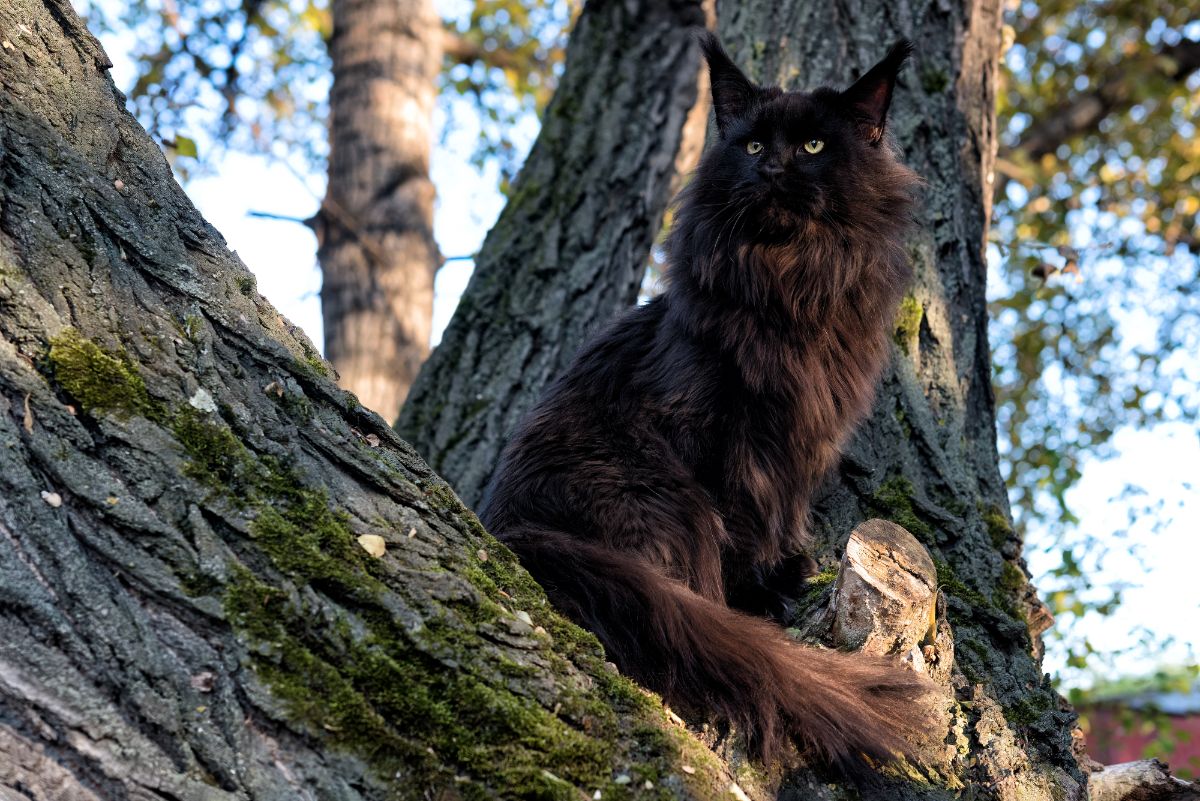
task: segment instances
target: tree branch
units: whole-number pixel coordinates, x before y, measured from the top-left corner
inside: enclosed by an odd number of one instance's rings
[[[1094,90],[1078,97],[1054,113],[1035,122],[1025,133],[1015,147],[1001,149],[1000,157],[1006,161],[1012,161],[1011,154],[1018,151],[1031,160],[1035,160],[1046,154],[1054,152],[1061,144],[1078,135],[1093,130],[1105,117],[1130,106],[1134,87],[1146,79],[1147,75],[1131,73],[1123,69],[1111,70]],[[1150,69],[1162,72],[1171,82],[1182,82],[1200,68],[1200,41],[1186,39],[1164,49],[1149,64]]]
[[[1200,801],[1200,788],[1194,783],[1185,781],[1171,775],[1165,764],[1157,760],[1147,760],[1108,766],[1089,777],[1089,801]]]
[[[470,64],[480,60],[490,67],[498,67],[502,69],[515,68],[519,67],[520,60],[504,49],[498,48],[490,50],[483,47],[481,43],[471,41],[452,29],[443,28],[443,51],[446,57],[457,63]]]

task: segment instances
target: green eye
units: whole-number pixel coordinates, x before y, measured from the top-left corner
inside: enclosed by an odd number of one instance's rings
[[[751,155],[756,155],[763,151],[763,144],[757,141],[749,141],[746,146],[747,152]]]
[[[803,145],[805,151],[811,154],[818,154],[824,147],[825,143],[819,139],[811,139]]]

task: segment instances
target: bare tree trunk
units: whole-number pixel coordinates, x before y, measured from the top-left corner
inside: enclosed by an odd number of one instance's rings
[[[356,394],[364,405],[393,421],[428,351],[432,320],[433,280],[441,259],[432,234],[434,189],[429,177],[433,111],[442,59],[441,21],[431,0],[332,0],[333,34],[330,44],[334,78],[330,101],[330,154],[326,197],[317,218],[318,256],[324,276],[322,295],[326,355],[338,372],[341,385]]]
[[[636,299],[651,244],[658,233],[670,193],[686,120],[694,105],[700,60],[693,33],[706,24],[702,0],[589,0],[569,41],[565,74],[544,116],[542,131],[515,184],[512,197],[481,249],[473,276],[440,345],[423,368],[396,427],[438,471],[448,476],[466,504],[476,503],[509,432],[546,383],[565,367],[585,335]]]

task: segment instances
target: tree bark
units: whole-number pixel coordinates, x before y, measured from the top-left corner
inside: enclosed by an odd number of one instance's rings
[[[586,335],[636,299],[650,247],[658,233],[669,197],[686,118],[694,105],[700,60],[693,33],[706,23],[701,0],[589,0],[569,41],[565,74],[544,116],[542,131],[514,186],[512,197],[481,249],[473,277],[439,346],[422,369],[396,427],[471,506],[478,501],[509,432],[547,383],[565,367]]]
[[[789,0],[755,0],[719,10],[721,32],[737,62],[749,65],[753,77],[790,86],[846,85],[882,55],[890,43],[904,36],[918,44],[893,101],[889,126],[906,160],[927,181],[917,231],[909,242],[917,275],[899,316],[892,368],[884,379],[873,415],[849,447],[838,475],[831,480],[815,512],[822,564],[833,564],[854,524],[875,514],[887,517],[910,529],[933,554],[954,637],[952,760],[927,786],[881,780],[863,793],[866,798],[890,799],[943,798],[948,790],[968,784],[975,799],[1083,799],[1087,782],[1072,751],[1073,715],[1042,676],[1038,638],[1046,615],[1032,588],[1012,529],[1005,488],[998,469],[985,296],[986,268],[984,254],[995,150],[995,90],[1001,26],[999,2],[992,0],[902,5],[863,0],[822,5]]]
[[[893,105],[891,128],[907,159],[928,181],[920,227],[911,244],[917,276],[898,323],[894,366],[883,382],[876,411],[852,445],[817,509],[818,558],[832,566],[856,523],[878,513],[904,524],[931,550],[953,633],[951,677],[954,699],[949,759],[921,785],[883,777],[861,790],[866,798],[897,799],[945,797],[969,784],[976,797],[1004,799],[1083,799],[1087,782],[1072,750],[1073,717],[1041,674],[1039,635],[1049,619],[1028,581],[998,468],[986,325],[984,248],[995,148],[995,87],[1001,23],[997,0],[896,7],[873,0],[828,5],[759,0],[718,7],[722,37],[755,78],[796,87],[849,83],[903,35],[920,44]],[[576,274],[596,274],[586,252],[553,248],[559,230],[578,219],[548,196],[534,206],[519,192],[487,244],[479,275],[465,297],[455,336],[446,338],[401,417],[402,428],[468,498],[477,498],[506,432],[573,352],[581,332],[611,311],[611,305],[595,306],[595,297],[569,288]],[[845,788],[830,788],[812,773],[792,777],[792,790],[808,797],[837,797]],[[531,226],[552,232],[548,258],[516,236]],[[606,184],[586,174],[566,191],[583,186],[602,203]],[[575,60],[588,64],[583,37],[573,43]],[[627,266],[640,275],[640,253],[625,257]],[[560,268],[548,278],[537,273],[547,265]],[[540,167],[532,157],[525,180]],[[557,155],[543,142],[542,159]],[[530,314],[536,319],[530,330],[521,323]]]
[[[1166,765],[1156,759],[1109,766],[1091,776],[1089,788],[1089,801],[1200,801],[1200,785],[1171,776]]]
[[[116,800],[330,799],[548,797],[728,798],[732,775],[652,699],[606,666],[595,639],[557,617],[528,576],[381,418],[336,387],[312,345],[255,292],[253,276],[185,198],[160,150],[130,116],[106,72],[109,62],[65,0],[12,0],[0,5],[0,390],[0,797]]]
[[[332,4],[333,31],[330,47],[334,79],[330,99],[330,149],[327,194],[315,222],[319,242],[318,255],[324,279],[322,297],[326,356],[337,370],[341,385],[355,393],[363,404],[393,421],[429,349],[432,320],[433,280],[441,259],[432,235],[434,188],[429,177],[433,112],[442,60],[442,23],[431,0],[334,0]]]

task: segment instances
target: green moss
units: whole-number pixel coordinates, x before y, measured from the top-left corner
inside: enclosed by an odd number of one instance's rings
[[[1011,594],[1015,594],[1021,590],[1025,585],[1026,581],[1026,577],[1024,573],[1018,566],[1011,562],[1006,561],[1003,565],[1001,575],[1000,584],[1000,588]]]
[[[915,350],[919,342],[920,326],[923,320],[924,312],[921,302],[911,295],[906,295],[901,301],[896,318],[895,339],[897,344],[909,351]]]
[[[295,421],[302,424],[311,421],[316,413],[312,403],[307,396],[299,392],[285,391],[279,400],[280,405],[288,416]]]
[[[241,294],[248,297],[254,294],[255,286],[255,279],[251,276],[247,275],[239,278],[237,283],[239,291]]]
[[[934,68],[927,68],[921,72],[920,78],[922,87],[927,94],[938,94],[945,90],[949,83],[949,78],[945,71]]]
[[[473,782],[465,788],[501,788],[515,797],[574,798],[574,787],[608,787],[615,755],[616,716],[608,704],[564,697],[562,718],[531,700],[468,671],[470,639],[447,646],[463,649],[452,670],[430,655],[448,645],[429,627],[412,632],[370,590],[379,586],[358,555],[343,518],[313,497],[278,510],[264,509],[252,527],[254,537],[277,568],[300,583],[312,582],[339,602],[352,596],[362,628],[314,629],[314,616],[285,593],[238,567],[225,599],[228,617],[243,635],[260,645],[252,657],[255,669],[286,707],[290,718],[368,760],[384,776],[401,770],[419,784],[433,786],[464,775]]]
[[[933,529],[917,516],[911,500],[915,490],[910,480],[903,476],[896,476],[884,482],[872,496],[872,505],[877,513],[905,528],[922,542],[929,543],[933,541]]]
[[[221,588],[221,583],[214,577],[199,572],[183,573],[179,576],[181,587],[185,594],[190,597],[198,597],[207,595]]]
[[[998,506],[991,506],[981,510],[981,514],[988,531],[989,537],[995,548],[1000,549],[1013,534],[1013,530],[1006,514]]]
[[[357,543],[344,512],[332,510],[323,491],[309,491],[286,503],[279,509],[269,506],[262,508],[250,527],[251,536],[281,572],[302,583],[336,586],[340,591],[353,596],[373,596],[384,589],[369,575],[368,566],[371,558]]]
[[[441,480],[424,487],[432,510],[465,527],[469,542],[453,568],[479,591],[477,598],[442,601],[451,615],[425,617],[421,626],[400,615],[384,581],[388,563],[368,557],[357,543],[346,513],[330,504],[324,491],[307,488],[295,471],[275,458],[255,455],[223,420],[185,406],[171,418],[172,429],[188,458],[186,474],[253,513],[244,559],[259,561],[278,581],[265,580],[235,561],[223,597],[227,619],[247,645],[248,660],[294,726],[364,759],[382,778],[403,774],[408,786],[451,787],[463,798],[487,798],[501,790],[512,797],[578,798],[578,789],[601,790],[606,800],[627,797],[630,787],[612,783],[619,771],[635,777],[664,776],[675,769],[679,743],[665,743],[661,705],[627,679],[605,667],[599,641],[553,611],[540,587]],[[527,611],[554,642],[538,656],[560,675],[576,665],[595,680],[591,690],[563,690],[553,711],[509,687],[533,668],[504,658],[481,663],[476,625],[490,625],[518,610]],[[623,715],[659,734],[639,740],[630,754],[618,751]],[[210,582],[198,576],[190,585],[197,594],[211,591]],[[316,607],[314,598],[330,599]]]
[[[190,460],[183,469],[185,474],[212,490],[226,492],[231,500],[243,506],[247,501],[247,493],[251,488],[255,467],[254,458],[226,424],[185,405],[172,419],[172,430]]]
[[[1027,727],[1033,724],[1051,710],[1053,701],[1050,694],[1035,692],[1011,704],[1002,706],[1006,720],[1011,725]]]
[[[1027,615],[1019,602],[1020,594],[1027,581],[1025,573],[1014,563],[1006,561],[1002,566],[999,585],[993,593],[993,604],[1012,618],[1020,621],[1027,633],[1028,625]]]
[[[203,328],[203,319],[197,314],[189,314],[184,319],[181,326],[181,332],[188,341],[195,343],[199,340],[200,334]]]
[[[136,365],[124,351],[106,351],[74,329],[67,329],[50,341],[51,347],[48,355],[55,379],[72,398],[78,402],[84,411],[111,413],[120,417],[139,415],[152,418],[157,417],[158,407],[151,399]]]
[[[976,607],[991,608],[992,604],[983,594],[970,588],[961,581],[946,562],[935,558],[934,561],[937,573],[937,578],[939,586],[942,590]]]
[[[453,786],[467,798],[485,798],[499,789],[514,797],[577,798],[577,788],[602,789],[605,798],[621,798],[628,788],[613,784],[613,765],[626,761],[617,753],[618,709],[646,716],[662,709],[628,680],[604,668],[598,642],[550,610],[541,591],[506,548],[490,536],[443,482],[425,488],[433,508],[466,521],[469,533],[489,555],[460,571],[487,597],[476,613],[489,620],[512,609],[527,609],[552,637],[557,651],[545,654],[557,671],[566,668],[564,653],[595,678],[595,690],[560,696],[560,709],[552,711],[469,668],[478,658],[475,634],[457,622],[427,619],[421,628],[406,627],[386,602],[385,587],[374,574],[378,564],[358,548],[345,515],[328,504],[325,494],[305,489],[293,472],[265,458],[244,474],[247,495],[258,514],[250,528],[252,539],[273,567],[298,586],[311,585],[335,602],[320,611],[304,607],[306,595],[267,584],[239,565],[233,566],[224,604],[230,622],[251,644],[251,665],[284,706],[290,721],[367,760],[382,777],[403,772],[411,786]],[[661,775],[677,749],[663,747],[629,764],[630,775]],[[497,667],[501,677],[528,672],[527,666],[502,662]],[[354,608],[353,627],[348,615],[330,623],[331,609]],[[239,463],[245,448],[215,449]],[[227,438],[208,429],[207,434],[228,446]]]
[[[792,620],[801,620],[808,616],[807,612],[825,596],[836,580],[838,575],[838,570],[836,566],[827,568],[806,580],[804,586],[797,599],[795,611],[792,616]]]

